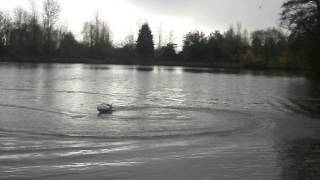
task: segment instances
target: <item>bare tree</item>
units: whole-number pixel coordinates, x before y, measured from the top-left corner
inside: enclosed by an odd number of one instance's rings
[[[131,31],[125,38],[123,43],[123,47],[128,47],[126,48],[134,49],[135,47],[135,37],[133,33]]]
[[[101,20],[98,14],[97,13],[93,21],[87,22],[84,25],[82,33],[84,43],[89,47],[90,51],[90,56],[100,57],[104,57],[109,54],[110,54],[110,50],[112,46],[110,31],[109,27],[108,27],[107,23]]]
[[[9,35],[11,30],[11,20],[9,16],[7,14],[0,11],[0,55],[5,55],[6,53],[6,48],[8,44]]]
[[[157,48],[160,49],[162,47],[163,43],[162,41],[163,37],[163,26],[161,22],[158,28],[158,41]]]
[[[53,37],[54,27],[57,22],[58,21],[61,10],[61,7],[57,0],[45,0],[43,3],[43,24],[45,32],[45,50],[49,51],[49,54],[55,46],[53,41]]]
[[[36,8],[35,2],[32,0],[30,0],[30,18],[29,22],[30,40],[29,52],[30,50],[31,55],[36,56],[37,56],[40,54],[42,45],[42,38],[43,32],[42,32],[39,18],[39,14]]]
[[[44,11],[43,15],[43,19],[44,27],[47,29],[52,30],[57,21],[58,21],[61,10],[61,6],[59,4],[57,0],[45,0],[43,4],[43,11]]]
[[[174,30],[170,30],[168,37],[168,43],[174,44],[174,43],[176,39],[175,35]]]
[[[15,9],[14,10],[14,14],[13,19],[14,17],[13,21],[14,21],[15,28],[20,29],[22,29],[26,27],[22,27],[27,25],[29,21],[29,15],[27,11],[21,8],[17,8]]]

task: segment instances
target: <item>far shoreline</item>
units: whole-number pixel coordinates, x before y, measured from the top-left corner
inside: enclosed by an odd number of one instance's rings
[[[12,63],[35,64],[39,63],[48,64],[76,64],[111,65],[117,65],[140,66],[157,66],[178,67],[195,68],[224,69],[251,70],[262,71],[275,70],[279,71],[302,72],[307,72],[311,70],[307,67],[285,66],[274,66],[270,65],[266,66],[252,66],[237,62],[204,62],[206,61],[198,62],[189,62],[185,60],[184,61],[180,60],[161,60],[153,58],[149,59],[136,59],[138,58],[130,59],[106,59],[84,58],[51,58],[47,57],[31,58],[7,57],[0,57],[0,63]]]

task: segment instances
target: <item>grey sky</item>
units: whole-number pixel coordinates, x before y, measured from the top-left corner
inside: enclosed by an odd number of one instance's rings
[[[235,23],[240,22],[246,27],[251,30],[255,29],[268,27],[277,25],[277,23],[281,9],[281,5],[283,2],[283,0],[130,0],[138,6],[144,7],[145,10],[151,12],[159,14],[157,15],[165,14],[175,16],[182,16],[187,17],[191,19],[197,24],[204,27],[213,28],[224,28],[229,25]]]
[[[175,39],[179,44],[184,34],[195,29],[209,33],[210,31],[219,30],[223,31],[228,28],[231,24],[241,23],[243,27],[251,31],[258,29],[270,27],[274,26],[278,26],[278,22],[281,5],[284,0],[59,0],[63,8],[63,12],[61,16],[61,24],[67,24],[70,29],[80,37],[82,26],[84,22],[93,18],[94,14],[98,11],[102,18],[107,21],[112,31],[114,42],[118,44],[129,33],[137,33],[139,25],[145,21],[149,22],[155,35],[156,35],[161,27],[164,37],[168,36],[169,32],[174,31]],[[0,4],[1,10],[6,9],[12,9],[18,6],[28,9],[29,0],[0,0]],[[41,10],[42,0],[34,0]]]

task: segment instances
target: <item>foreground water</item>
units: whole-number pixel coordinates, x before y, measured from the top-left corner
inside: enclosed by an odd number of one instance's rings
[[[176,179],[244,179],[249,180],[316,179],[320,178],[320,123],[319,119],[320,99],[319,87],[301,77],[279,72],[266,72],[262,73],[182,68],[91,65],[45,64],[14,64],[2,63],[0,67],[0,178],[59,179]],[[97,115],[96,106],[101,102],[113,103],[116,111],[109,115]]]

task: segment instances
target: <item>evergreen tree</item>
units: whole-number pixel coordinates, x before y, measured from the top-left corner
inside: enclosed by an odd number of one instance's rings
[[[139,32],[139,35],[137,41],[136,49],[138,54],[144,57],[153,57],[154,55],[154,47],[153,36],[148,24],[146,23],[144,24],[143,24]]]

